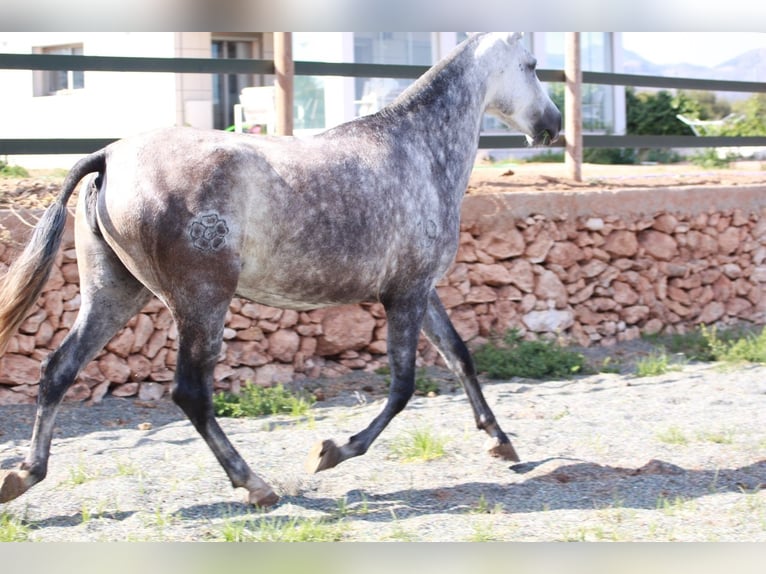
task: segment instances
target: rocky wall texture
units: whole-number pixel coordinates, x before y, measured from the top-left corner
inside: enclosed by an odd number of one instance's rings
[[[554,336],[579,345],[609,345],[649,333],[685,331],[701,323],[764,322],[766,309],[766,201],[761,187],[683,188],[572,192],[544,192],[469,196],[464,201],[459,250],[453,267],[436,287],[458,331],[471,345],[514,327],[531,337]],[[215,370],[216,388],[237,390],[248,379],[264,386],[302,376],[331,377],[356,369],[374,369],[386,363],[386,320],[381,304],[366,304],[301,312],[281,310],[235,298],[230,307],[219,364]],[[152,399],[167,393],[174,373],[177,346],[175,325],[169,311],[155,299],[127,324],[81,374],[67,399],[99,401],[106,393]],[[70,221],[58,262],[41,298],[0,361],[0,404],[34,401],[41,362],[69,331],[79,308],[78,274]],[[0,260],[5,267],[30,231],[14,214],[5,214],[1,220],[7,242],[0,246]],[[436,352],[422,339],[419,362],[430,365],[438,360]],[[34,213],[23,213],[24,220],[34,219]]]

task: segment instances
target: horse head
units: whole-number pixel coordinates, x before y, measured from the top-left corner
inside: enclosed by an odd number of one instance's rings
[[[550,98],[536,75],[536,58],[523,46],[521,33],[492,33],[482,38],[475,53],[476,58],[484,60],[490,73],[487,93],[486,112],[497,117],[503,122],[525,134],[530,145],[549,144],[557,140],[561,127],[561,114]]]

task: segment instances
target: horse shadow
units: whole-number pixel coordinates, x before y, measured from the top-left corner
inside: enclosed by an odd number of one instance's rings
[[[750,493],[766,487],[766,459],[739,468],[721,469],[687,469],[659,460],[652,460],[640,468],[615,467],[584,461],[561,466],[521,482],[471,482],[445,487],[400,490],[382,494],[362,489],[351,490],[345,495],[344,507],[365,509],[354,514],[360,520],[387,522],[406,516],[420,516],[434,514],[462,514],[476,509],[501,507],[503,512],[512,514],[529,513],[552,510],[590,510],[613,507],[654,510],[661,506],[663,501],[688,500],[725,492]],[[283,498],[283,502],[313,509],[321,509],[331,514],[338,511],[338,499],[310,499],[300,496]],[[517,466],[521,473],[530,472],[535,466],[553,459]]]

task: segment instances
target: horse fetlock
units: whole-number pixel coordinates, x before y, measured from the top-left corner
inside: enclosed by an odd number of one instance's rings
[[[328,439],[314,445],[311,450],[305,462],[304,467],[307,472],[316,473],[334,467],[343,460],[340,448],[332,440]]]
[[[11,470],[4,473],[0,473],[0,503],[4,503],[16,498],[25,492],[38,481],[35,477],[26,470]]]

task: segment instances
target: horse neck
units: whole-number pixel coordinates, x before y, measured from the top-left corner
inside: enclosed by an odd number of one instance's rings
[[[404,117],[407,131],[403,136],[433,162],[433,171],[443,182],[442,189],[454,187],[451,191],[460,195],[464,193],[477,152],[481,120],[484,113],[489,74],[476,62],[472,50],[467,48],[452,54],[450,58],[433,68],[401,94],[390,108],[395,117]]]

